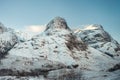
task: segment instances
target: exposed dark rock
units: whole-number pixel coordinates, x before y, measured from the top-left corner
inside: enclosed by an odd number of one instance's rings
[[[48,71],[49,70],[43,70],[39,69],[31,70],[30,72],[22,71],[14,71],[10,69],[1,69],[0,72],[0,76],[36,76],[43,75],[47,75]]]
[[[59,29],[65,29],[70,30],[70,29],[67,24],[67,23],[64,18],[58,17],[56,17],[48,23],[45,30],[46,31],[50,29],[50,30]]]
[[[77,50],[81,50],[82,51],[87,49],[87,47],[85,43],[81,41],[77,40],[76,36],[72,35],[69,35],[69,38],[67,39],[66,46],[67,46],[69,50],[73,50],[75,47]]]
[[[77,63],[76,65],[71,65],[74,67],[72,68],[77,68],[79,65]]]
[[[103,52],[106,54],[111,57],[115,57],[113,55],[107,52]]]
[[[113,67],[107,70],[110,72],[117,71],[115,70],[120,70],[120,63],[117,64]]]

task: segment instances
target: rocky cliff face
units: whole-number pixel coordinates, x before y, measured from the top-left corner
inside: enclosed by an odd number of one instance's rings
[[[78,80],[82,79],[87,80],[94,80],[95,76],[97,80],[101,80],[100,79],[104,80],[108,78],[115,79],[119,79],[119,74],[116,75],[112,72],[108,71],[112,69],[117,72],[115,73],[119,73],[119,68],[113,69],[120,63],[119,58],[120,60],[120,55],[119,50],[116,52],[112,53],[112,56],[116,56],[114,58],[110,57],[111,53],[109,53],[110,55],[106,54],[104,50],[102,48],[106,49],[106,47],[101,47],[101,43],[113,43],[116,45],[120,45],[114,40],[113,40],[111,36],[106,32],[104,30],[102,26],[94,25],[90,26],[83,30],[79,30],[75,33],[68,27],[67,23],[64,19],[60,17],[56,17],[48,23],[44,32],[35,36],[28,40],[21,42],[20,41],[16,43],[17,38],[14,39],[11,35],[13,36],[12,31],[7,31],[7,36],[7,37],[10,37],[7,42],[15,42],[14,45],[10,45],[9,51],[7,51],[7,55],[3,56],[5,57],[0,60],[0,79],[24,79],[22,80],[31,79],[38,80],[42,79],[55,80],[53,79],[62,80],[74,80],[74,79]],[[0,35],[3,43],[6,39],[3,40],[6,36],[1,36],[6,33],[6,32],[4,32],[0,34]],[[98,49],[94,46],[96,45],[100,46]],[[113,46],[109,46],[107,47],[114,48]],[[114,77],[109,76],[114,74]],[[15,77],[17,76],[21,76],[19,78]],[[34,77],[32,76],[37,76],[39,77]],[[3,77],[3,76],[7,76],[8,77]],[[30,76],[32,77],[27,77]]]
[[[67,24],[64,18],[58,17],[56,17],[48,23],[45,31],[51,30],[50,31],[52,30],[59,29],[63,30],[62,29],[70,30],[70,29]]]

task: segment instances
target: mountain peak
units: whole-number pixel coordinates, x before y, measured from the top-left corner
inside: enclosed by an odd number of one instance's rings
[[[2,33],[6,31],[7,29],[0,21],[0,33]]]
[[[69,28],[65,19],[61,17],[56,17],[53,19],[47,24],[46,29],[45,31],[49,30],[58,29],[63,29],[70,30],[70,28]]]

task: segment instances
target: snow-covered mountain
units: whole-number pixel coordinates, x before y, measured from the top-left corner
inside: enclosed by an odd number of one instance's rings
[[[92,25],[88,27],[83,30],[78,30],[74,32],[68,27],[67,23],[64,19],[60,17],[56,17],[48,23],[44,32],[35,36],[28,40],[20,41],[19,40],[18,35],[16,39],[17,40],[18,40],[9,50],[4,57],[1,57],[0,64],[0,79],[21,79],[25,80],[30,79],[39,80],[43,79],[44,80],[73,80],[101,80],[108,80],[109,77],[112,80],[119,79],[120,72],[119,67],[120,69],[120,60],[119,45],[117,41],[113,40],[111,36],[106,32],[104,30],[101,25]],[[104,47],[105,45],[101,46],[102,41],[103,42],[105,43],[107,47],[111,47],[107,51],[111,52],[111,49],[115,48],[113,45],[113,47],[106,44],[107,43],[113,43],[118,49],[118,51],[114,51],[114,53],[105,53],[106,47]],[[99,49],[95,47],[94,46],[95,42],[100,47]],[[97,33],[98,35],[99,36],[95,37],[94,37]],[[1,38],[3,40],[6,36],[2,37]],[[31,76],[39,76],[36,78]],[[111,75],[115,75],[112,78]],[[16,76],[22,76],[18,78]],[[6,35],[10,37],[12,36],[8,35]],[[8,77],[3,77],[3,76],[7,76]],[[11,35],[11,30],[10,33]],[[0,36],[2,35],[1,33]],[[27,77],[30,76],[32,77]]]
[[[0,58],[1,58],[5,55],[6,55],[7,52],[16,44],[18,39],[17,38],[15,34],[11,32],[12,31],[8,28],[4,27],[4,26],[1,22],[0,24]]]
[[[102,52],[112,57],[117,56],[119,55],[120,51],[120,44],[109,35],[110,34],[106,32],[101,25],[94,24],[92,25],[85,26],[87,27],[81,30],[79,29],[74,32],[82,39],[83,43],[84,42],[88,45],[100,51],[101,52]]]

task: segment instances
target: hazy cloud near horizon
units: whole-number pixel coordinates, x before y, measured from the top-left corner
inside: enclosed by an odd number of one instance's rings
[[[24,31],[36,33],[40,33],[44,31],[46,27],[44,26],[46,25],[28,25],[30,26],[25,26],[25,27]]]

